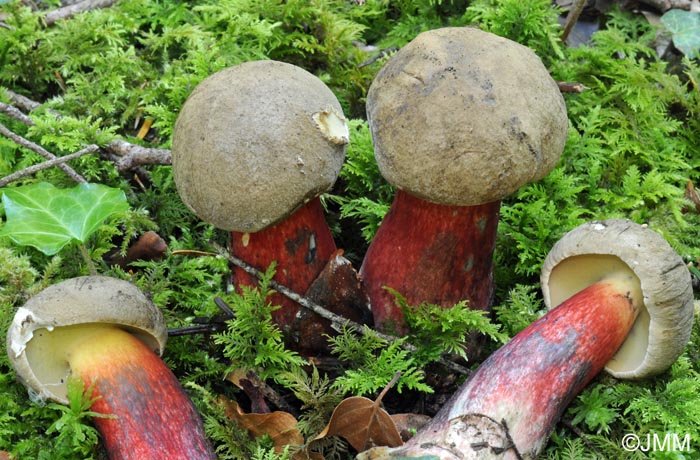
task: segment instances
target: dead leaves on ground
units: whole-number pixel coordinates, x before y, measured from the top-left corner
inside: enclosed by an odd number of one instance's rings
[[[297,446],[301,449],[292,457],[296,460],[323,460],[323,456],[316,452],[311,452],[308,448],[311,443],[329,436],[341,436],[358,452],[377,446],[397,447],[404,443],[400,431],[406,433],[419,428],[426,422],[427,417],[414,414],[399,414],[391,417],[381,406],[382,398],[398,379],[398,374],[386,387],[374,401],[364,397],[349,397],[340,402],[334,410],[327,425],[317,436],[306,443],[302,434],[299,430],[295,417],[288,412],[278,411],[266,413],[245,413],[236,402],[221,396],[219,400],[227,417],[249,432],[252,437],[270,436],[276,452],[282,452],[286,446]]]
[[[397,373],[389,383],[382,391],[375,401],[362,397],[351,397],[340,402],[334,411],[328,424],[324,429],[315,439],[319,439],[328,436],[335,435],[343,437],[354,448],[359,452],[375,446],[382,446],[395,447],[400,446],[403,442],[396,426],[390,415],[381,406],[381,401],[386,393],[398,380],[401,374]]]

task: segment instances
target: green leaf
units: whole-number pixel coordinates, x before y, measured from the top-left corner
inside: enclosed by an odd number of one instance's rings
[[[662,22],[673,35],[673,39],[674,45],[690,59],[700,56],[700,13],[691,12],[678,9],[671,9],[660,18]]]
[[[4,190],[2,200],[5,210],[7,221],[0,234],[9,236],[16,244],[34,247],[48,255],[55,254],[68,244],[74,241],[85,243],[87,239],[107,218],[116,213],[125,212],[128,208],[125,194],[120,190],[97,184],[80,184],[70,189],[59,189],[48,183],[37,184]]]

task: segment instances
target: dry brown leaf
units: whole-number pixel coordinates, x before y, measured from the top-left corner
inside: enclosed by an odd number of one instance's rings
[[[351,397],[342,401],[335,409],[328,424],[324,429],[315,439],[319,439],[326,436],[337,435],[347,440],[353,448],[360,452],[372,446],[383,446],[396,447],[403,444],[401,437],[390,415],[380,407],[380,399],[375,401],[362,397]]]
[[[278,411],[263,414],[245,413],[236,402],[220,396],[219,401],[224,407],[225,415],[236,422],[242,427],[249,431],[252,436],[257,437],[261,437],[265,435],[269,435],[273,443],[276,452],[282,452],[287,445],[300,445],[304,444],[304,439],[297,426],[297,421],[294,416],[286,412]]]
[[[325,460],[325,457],[321,454],[317,452],[309,452],[306,450],[301,450],[297,452],[292,456],[292,460]]]
[[[240,380],[246,378],[247,373],[247,369],[240,367],[234,367],[226,376],[226,380],[227,380],[235,385],[242,390],[242,386],[240,384]]]

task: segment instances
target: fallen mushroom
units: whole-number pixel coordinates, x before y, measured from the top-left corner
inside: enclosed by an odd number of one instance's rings
[[[201,82],[188,98],[179,115],[174,128],[172,154],[174,178],[182,201],[201,219],[221,229],[232,231],[231,253],[260,270],[265,270],[274,260],[277,264],[275,280],[303,295],[336,249],[318,196],[333,186],[343,162],[349,133],[340,104],[326,85],[315,76],[296,66],[276,61],[257,61],[244,63],[218,72]],[[277,294],[270,302],[283,306],[272,315],[283,330],[289,328],[299,308],[296,303]],[[234,268],[234,284],[256,286],[258,281],[239,268]]]
[[[541,451],[560,417],[570,402],[603,367],[620,378],[637,378],[656,374],[668,368],[681,353],[690,336],[693,318],[693,299],[690,275],[684,263],[663,238],[651,230],[627,220],[607,220],[587,223],[565,235],[554,247],[543,264],[542,285],[546,303],[563,302],[521,332],[484,362],[424,429],[403,446],[394,449],[376,448],[360,454],[357,459],[392,459],[423,456],[437,460],[470,459],[534,459]]]
[[[501,200],[524,184],[541,179],[555,166],[566,142],[568,124],[565,105],[557,85],[536,55],[526,47],[501,37],[472,28],[443,28],[422,33],[396,53],[380,71],[370,87],[367,97],[367,114],[375,149],[375,156],[383,176],[398,188],[394,201],[367,251],[361,270],[370,298],[376,326],[390,324],[400,332],[404,332],[403,315],[385,286],[389,286],[403,295],[411,305],[427,302],[448,307],[468,298],[472,309],[488,309],[493,292],[492,261]]]
[[[67,405],[67,383],[70,378],[80,378],[86,390],[92,389],[92,396],[97,398],[91,406],[92,411],[116,417],[95,418],[94,423],[100,432],[109,458],[113,460],[155,460],[183,458],[201,460],[212,460],[216,458],[204,432],[202,421],[194,406],[173,374],[159,357],[165,346],[167,334],[161,312],[135,286],[125,281],[99,276],[70,279],[46,288],[18,309],[7,333],[7,351],[18,378],[28,389],[33,398],[40,400],[50,399]]]

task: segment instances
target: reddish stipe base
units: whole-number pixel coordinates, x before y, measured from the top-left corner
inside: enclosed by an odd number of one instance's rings
[[[484,362],[429,424],[405,445],[389,452],[385,449],[370,450],[362,459],[384,459],[417,456],[435,456],[436,460],[497,459],[535,459],[544,446],[561,415],[570,402],[613,356],[628,334],[636,317],[637,311],[630,296],[637,288],[633,283],[606,280],[590,286],[569,299],[521,332]]]
[[[215,455],[205,435],[201,418],[176,378],[159,357],[138,339],[129,333],[116,328],[98,328],[96,332],[77,344],[68,358],[73,373],[81,376],[87,390],[94,380],[93,397],[100,397],[92,405],[91,410],[99,413],[115,415],[117,418],[93,418],[94,422],[101,435],[110,460],[160,460],[167,459],[216,460]]]
[[[320,200],[315,198],[296,211],[284,221],[254,233],[232,232],[231,254],[260,270],[265,271],[273,261],[277,261],[275,280],[302,296],[324,267],[336,249],[335,243],[326,221]],[[270,300],[271,304],[283,306],[272,313],[273,319],[283,331],[289,331],[300,308],[297,303],[279,294],[274,294]],[[233,272],[234,285],[258,286],[258,281],[238,267],[234,267]]]
[[[406,333],[402,311],[395,303],[393,295],[383,288],[387,285],[406,297],[409,305],[429,303],[450,307],[462,300],[469,300],[471,308],[485,310],[489,308],[493,291],[492,254],[494,249],[500,202],[494,202],[476,206],[460,207],[439,205],[419,199],[399,189],[389,211],[382,222],[365,256],[360,272],[371,302],[375,326],[386,329],[394,329],[399,333]]]

